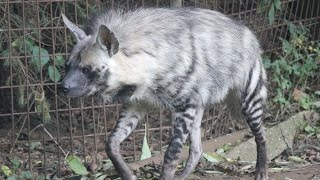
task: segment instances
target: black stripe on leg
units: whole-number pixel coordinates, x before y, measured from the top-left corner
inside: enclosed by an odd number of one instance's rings
[[[194,120],[194,116],[191,116],[191,115],[187,113],[183,113],[182,116],[191,120]]]
[[[183,135],[183,133],[178,127],[174,127],[173,134],[173,138],[172,136],[171,141],[173,141],[175,139],[182,139]]]
[[[261,127],[261,125],[263,124],[259,123],[255,126],[253,124],[249,125],[251,130],[254,134],[258,133],[260,131]]]
[[[261,114],[255,117],[251,117],[248,119],[248,123],[252,123],[250,122],[257,120],[262,117],[262,112]],[[260,119],[260,121],[261,121],[261,120]]]
[[[249,112],[252,111],[253,108],[259,103],[263,104],[262,103],[262,98],[260,98],[254,101],[253,102],[250,110],[249,111]]]
[[[250,103],[256,95],[257,94],[260,89],[261,91],[262,83],[262,75],[261,72],[256,86],[254,90],[249,97],[249,98],[245,103],[245,107],[242,109],[248,109],[248,107]]]
[[[263,107],[258,107],[260,108],[257,108],[252,111],[248,114],[249,117],[252,117],[257,111],[258,113],[258,111],[263,109]],[[250,109],[252,110],[252,108]]]
[[[116,130],[120,128],[120,122],[117,122],[113,129],[114,131],[118,131]]]
[[[184,134],[188,134],[189,132],[189,127],[188,129],[187,124],[184,118],[180,117],[177,117],[176,119],[177,125],[175,126],[178,126],[174,128],[177,129],[177,127],[182,127],[183,133]]]
[[[126,117],[126,115],[124,114],[120,114],[119,118],[117,119],[121,119]]]
[[[134,114],[129,117],[132,118],[138,119],[138,116],[135,114]]]
[[[252,77],[253,69],[252,67],[250,70],[248,79],[246,84],[245,91],[243,94],[243,98],[246,98],[248,92],[248,88],[249,88]]]
[[[249,111],[248,110],[249,107],[244,107],[243,106],[242,111],[244,114],[248,114],[246,113],[252,111],[252,107],[253,109],[258,103],[262,103],[262,100],[264,99],[260,98],[254,101],[253,102],[251,107]]]
[[[183,119],[184,118],[178,117],[176,119],[178,124],[174,126],[173,132],[173,136],[170,141],[170,143],[166,152],[164,161],[166,162],[164,163],[169,163],[174,160],[176,160],[179,158],[177,154],[181,152],[182,144],[181,142],[183,138],[183,134],[187,134],[184,132],[189,130],[188,129],[186,126],[186,124]],[[182,130],[178,128],[182,126]],[[185,124],[185,128],[184,126]]]
[[[181,153],[182,148],[182,144],[181,143],[176,141],[172,141],[169,146],[165,156],[164,161],[165,163],[169,163],[175,160],[178,160],[179,158],[178,154]]]

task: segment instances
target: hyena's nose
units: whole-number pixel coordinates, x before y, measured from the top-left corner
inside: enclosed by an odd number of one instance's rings
[[[63,83],[62,86],[64,92],[68,92],[71,88],[71,86],[69,84]]]
[[[64,87],[63,91],[66,92],[67,92],[72,88],[68,87]]]

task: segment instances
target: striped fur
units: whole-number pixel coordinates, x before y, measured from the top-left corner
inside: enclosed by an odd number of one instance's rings
[[[262,117],[264,103],[267,97],[266,82],[266,75],[261,60],[261,51],[255,35],[245,26],[230,19],[219,12],[201,9],[138,9],[130,12],[114,11],[109,11],[93,18],[89,22],[84,31],[72,23],[63,15],[65,24],[75,36],[78,42],[74,47],[67,64],[67,73],[62,83],[66,96],[75,97],[97,94],[110,102],[121,99],[126,105],[107,143],[106,150],[116,169],[124,179],[135,179],[135,177],[123,160],[119,152],[120,143],[134,130],[139,120],[143,117],[145,104],[161,106],[168,108],[173,112],[173,134],[165,155],[163,168],[160,179],[184,179],[190,174],[197,163],[202,153],[200,128],[203,112],[205,107],[221,102],[231,90],[237,93],[239,103],[250,127],[256,138],[258,156],[256,168],[256,179],[267,179],[267,161],[265,140],[261,117]],[[175,170],[183,144],[190,133],[191,137],[190,155],[185,168],[180,175],[174,178]]]

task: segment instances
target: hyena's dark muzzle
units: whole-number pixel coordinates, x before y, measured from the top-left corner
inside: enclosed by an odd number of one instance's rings
[[[91,90],[92,89],[90,85],[88,85],[88,80],[86,76],[83,71],[79,68],[71,67],[73,68],[68,69],[66,74],[63,80],[61,85],[65,96],[70,97],[78,97],[87,95]]]

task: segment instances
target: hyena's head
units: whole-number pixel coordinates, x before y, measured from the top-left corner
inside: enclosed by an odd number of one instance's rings
[[[81,29],[71,22],[63,15],[62,15],[64,23],[76,38],[77,42],[72,51],[66,63],[66,74],[62,82],[62,86],[67,97],[78,97],[93,94],[97,92],[104,92],[108,87],[108,80],[110,73],[109,69],[110,67],[110,61],[114,55],[118,52],[119,46],[118,41],[113,32],[111,32],[109,28],[103,25],[101,25],[97,34],[98,35],[88,35]]]

